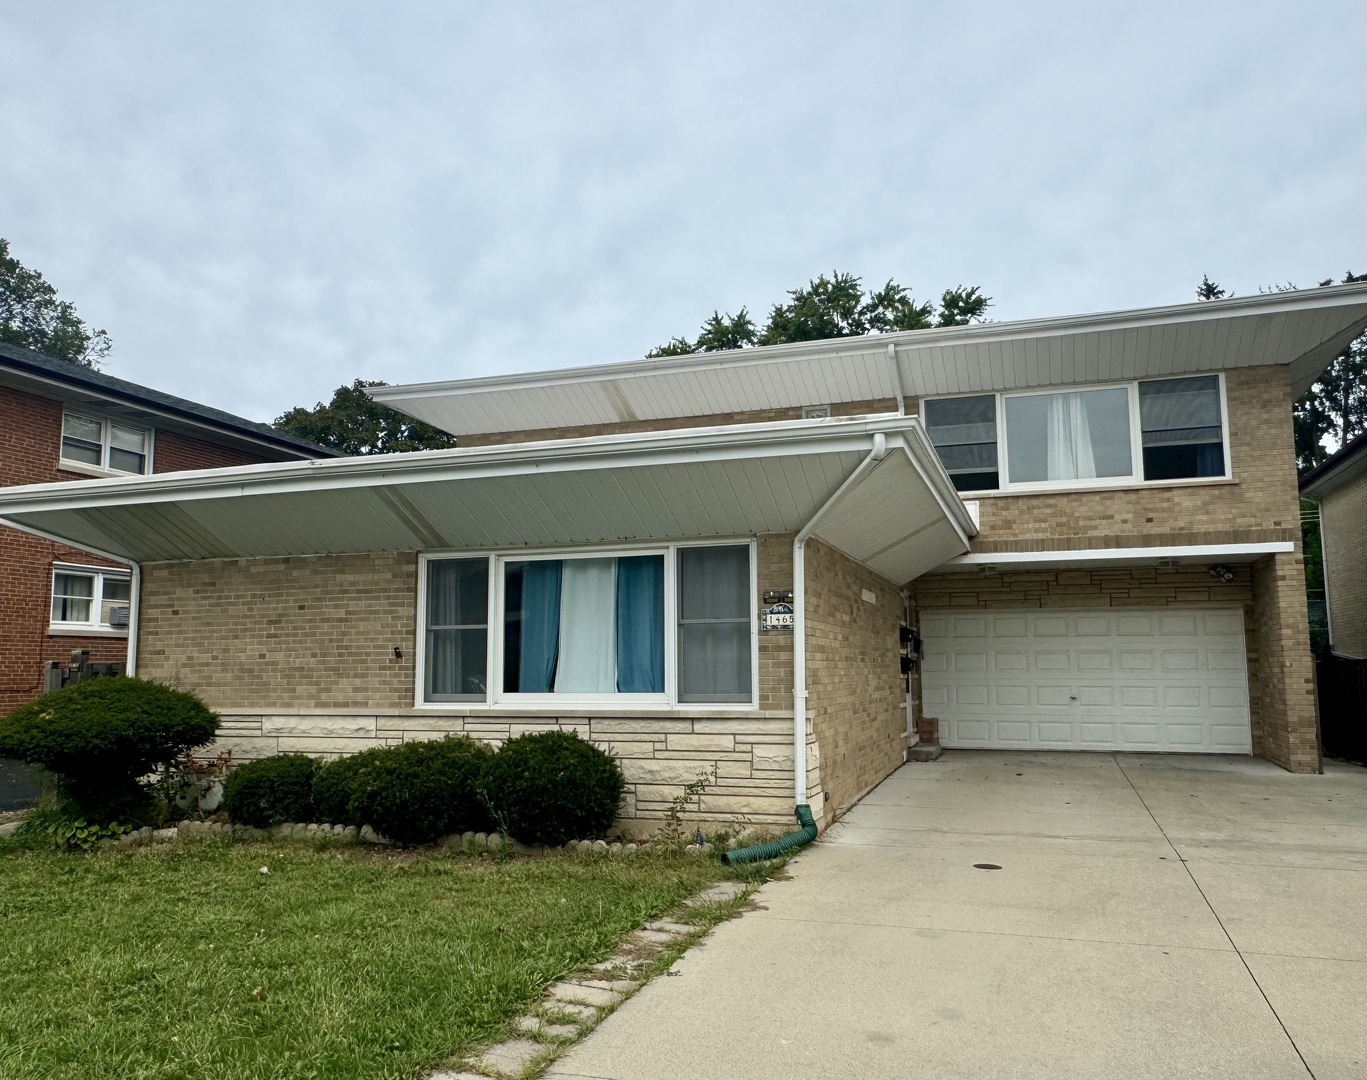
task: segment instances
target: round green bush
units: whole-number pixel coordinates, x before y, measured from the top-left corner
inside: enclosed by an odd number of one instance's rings
[[[43,766],[54,774],[60,791],[72,805],[73,812],[93,822],[136,822],[146,814],[152,801],[143,779],[171,764],[186,751],[212,742],[220,720],[197,696],[150,681],[126,677],[104,677],[77,682],[17,708],[0,721],[0,755]]]
[[[317,760],[302,754],[281,754],[246,763],[229,773],[224,783],[223,808],[233,821],[260,828],[266,828],[289,822],[309,822],[314,820],[313,783],[319,764]]]
[[[552,731],[527,734],[508,740],[489,763],[484,780],[486,797],[495,816],[501,820],[515,839],[528,844],[560,845],[572,839],[587,839],[604,836],[615,819],[624,787],[624,778],[616,762],[606,753],[571,732]]]
[[[353,799],[364,774],[380,756],[388,752],[386,748],[375,748],[353,755],[340,757],[321,766],[313,779],[313,801],[319,822],[358,826],[366,824],[352,808]]]
[[[485,763],[492,757],[492,749],[463,735],[440,740],[412,742],[380,750],[368,764],[358,769],[348,810],[352,820],[367,824],[386,837],[407,844],[427,843],[452,833],[486,830],[491,822],[477,790]]]

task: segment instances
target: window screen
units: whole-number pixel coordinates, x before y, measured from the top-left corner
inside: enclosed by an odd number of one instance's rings
[[[1146,480],[1210,477],[1221,477],[1226,474],[1218,376],[1143,381],[1138,386],[1142,433],[1144,476]]]
[[[426,678],[425,699],[431,701],[484,700],[486,695],[488,623],[488,559],[467,559],[432,560],[427,564],[426,631]]]
[[[749,702],[752,697],[751,670],[750,552],[748,546],[721,546],[679,549],[678,558],[678,698],[680,702]]]
[[[995,395],[926,400],[924,407],[926,431],[955,488],[960,491],[991,490],[999,486]]]

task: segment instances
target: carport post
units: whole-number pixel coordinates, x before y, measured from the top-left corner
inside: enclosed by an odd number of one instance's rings
[[[873,435],[873,445],[868,455],[814,514],[794,538],[793,549],[793,723],[795,800],[798,807],[808,802],[806,746],[807,701],[805,642],[805,545],[821,518],[849,492],[888,453],[885,433],[878,432]]]

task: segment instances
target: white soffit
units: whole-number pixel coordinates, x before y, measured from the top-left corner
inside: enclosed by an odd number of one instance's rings
[[[966,550],[971,521],[943,471],[912,464],[910,444],[920,456],[932,454],[916,419],[887,417],[877,421],[805,421],[488,448],[259,466],[147,477],[34,486],[0,491],[0,518],[22,528],[141,563],[200,559],[422,550],[483,550],[784,533],[801,528],[869,453],[880,431],[897,447],[906,468],[880,479],[877,491],[858,485],[840,504],[850,514],[873,498],[916,507],[916,518],[868,516],[858,548],[891,569],[915,559],[933,565]],[[882,551],[923,532],[934,547],[896,561]],[[935,514],[959,540],[957,548],[943,553],[944,533],[936,529]],[[828,541],[846,551],[844,533]]]
[[[1076,549],[1047,551],[975,552],[954,557],[936,568],[940,572],[1015,572],[1052,569],[1075,569],[1169,565],[1174,566],[1203,566],[1222,563],[1245,564],[1269,555],[1289,553],[1295,550],[1291,542],[1265,542],[1261,543],[1219,545],[1154,546],[1150,547]]]
[[[1340,350],[1367,326],[1367,283],[1113,313],[955,327],[677,357],[518,375],[370,389],[373,398],[459,436],[540,430],[821,405],[1122,380],[1277,364],[1289,366],[1294,394],[1301,394]]]

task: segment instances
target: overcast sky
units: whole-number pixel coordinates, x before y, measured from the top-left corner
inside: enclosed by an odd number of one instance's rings
[[[691,334],[714,308],[762,314],[789,289],[830,268],[909,285],[920,299],[957,284],[981,284],[1001,320],[1189,301],[1203,272],[1239,292],[1367,269],[1367,4],[1082,4],[744,3],[24,4],[2,0],[0,17],[0,235],[116,344],[105,371],[265,421],[357,377],[406,382],[632,359],[675,334]]]

